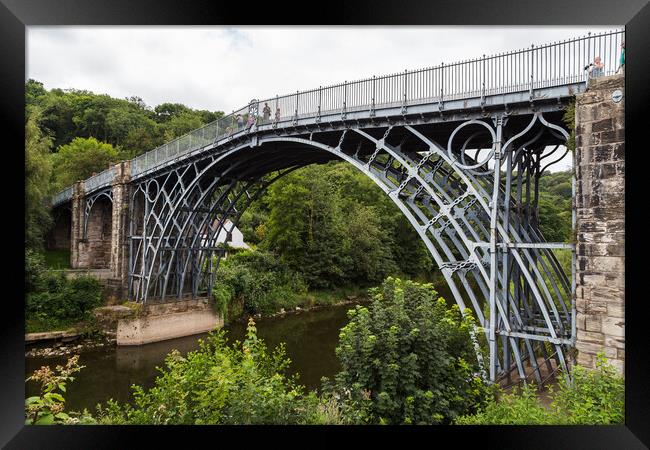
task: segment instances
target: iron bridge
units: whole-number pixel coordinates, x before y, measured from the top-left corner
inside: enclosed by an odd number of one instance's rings
[[[426,246],[448,284],[455,301],[462,311],[470,309],[489,345],[489,375],[491,380],[512,372],[523,378],[534,376],[538,383],[558,368],[567,369],[576,336],[574,243],[548,243],[538,228],[539,178],[546,169],[566,156],[569,134],[561,116],[576,94],[586,90],[589,74],[584,70],[596,55],[604,58],[603,76],[616,72],[616,53],[624,33],[620,30],[471,60],[334,85],[264,100],[253,100],[245,107],[130,161],[128,256],[129,298],[142,302],[210,295],[222,254],[216,239],[228,220],[236,227],[245,209],[274,181],[303,166],[343,159],[373,180],[404,214]],[[111,196],[111,169],[85,181],[86,217],[98,196]],[[557,259],[559,250],[573,254],[570,274]],[[73,193],[69,187],[56,196],[54,205],[69,201]]]

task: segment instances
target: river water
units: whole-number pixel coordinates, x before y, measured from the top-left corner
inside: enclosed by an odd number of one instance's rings
[[[86,367],[76,374],[76,379],[66,387],[66,410],[79,411],[85,408],[94,414],[96,403],[105,403],[110,398],[121,402],[132,401],[130,385],[137,384],[146,388],[153,386],[156,377],[159,373],[155,368],[163,366],[166,355],[173,349],[177,349],[183,354],[198,348],[198,339],[205,338],[204,334],[133,347],[114,347],[88,351],[81,353],[80,364]],[[322,376],[332,377],[340,368],[335,354],[339,331],[347,322],[347,312],[355,304],[345,304],[288,314],[282,317],[264,318],[257,322],[258,337],[264,339],[270,349],[282,342],[286,342],[286,353],[292,361],[287,372],[300,374],[299,382],[312,390],[319,389]],[[26,375],[30,374],[43,365],[53,366],[65,363],[67,357],[44,358],[26,358]],[[225,327],[230,340],[243,340],[246,324],[237,322]],[[38,385],[29,381],[26,385],[26,396],[38,395]]]

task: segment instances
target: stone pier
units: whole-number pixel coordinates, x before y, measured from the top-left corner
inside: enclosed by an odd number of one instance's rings
[[[623,374],[625,355],[625,247],[625,151],[624,94],[624,75],[617,75],[590,80],[588,91],[576,96],[576,150],[575,154],[577,226],[577,268],[576,279],[577,335],[578,364],[591,368],[595,367],[596,354],[603,351],[610,362]]]
[[[94,203],[87,218],[85,217],[86,207],[86,196],[83,182],[75,183],[73,190],[70,239],[71,257],[71,268],[77,271],[84,270],[94,276],[96,271],[101,274],[97,277],[104,285],[107,296],[123,299],[126,295],[128,283],[128,236],[130,184],[130,161],[124,161],[115,165],[115,176],[111,185],[111,196],[101,196]],[[110,271],[110,276],[106,276],[105,271]],[[84,226],[87,230],[84,236]]]
[[[223,318],[213,310],[213,304],[207,299],[194,299],[162,304],[149,304],[140,307],[133,317],[122,318],[118,321],[116,334],[117,346],[139,345],[203,333],[222,327],[224,323]]]

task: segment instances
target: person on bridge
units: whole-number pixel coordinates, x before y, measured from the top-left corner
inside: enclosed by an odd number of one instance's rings
[[[247,128],[252,128],[256,121],[255,117],[253,114],[249,114],[248,117],[247,124]]]
[[[601,61],[601,60],[600,56],[596,56],[593,63],[590,66],[590,77],[593,78],[599,77],[604,75],[604,65]]]
[[[237,114],[235,117],[237,124],[237,128],[238,130],[242,128],[244,124],[242,115],[241,114]]]
[[[618,73],[619,69],[624,75],[625,69],[625,42],[622,42],[621,44],[621,48],[620,65],[616,72]]]
[[[275,115],[275,121],[278,122],[280,118],[281,114],[280,113],[280,109],[279,106],[276,110]]]
[[[268,103],[265,103],[265,105],[263,109],[263,119],[265,123],[269,122],[270,121],[271,109],[268,105]]]

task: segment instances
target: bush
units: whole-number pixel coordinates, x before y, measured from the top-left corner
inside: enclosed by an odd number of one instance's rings
[[[81,414],[73,412],[65,413],[65,399],[63,395],[66,391],[66,384],[74,380],[73,374],[84,368],[77,363],[80,356],[76,355],[68,359],[65,366],[57,365],[54,371],[49,366],[43,366],[32,374],[26,381],[41,382],[41,391],[39,396],[33,396],[25,399],[25,423],[39,425],[87,423],[94,423],[94,420],[86,410]]]
[[[471,413],[483,402],[488,392],[487,385],[479,374],[480,370],[471,336],[474,325],[470,315],[462,317],[457,305],[449,309],[430,284],[421,284],[388,277],[381,287],[371,290],[372,302],[369,308],[359,306],[349,312],[350,322],[341,330],[339,346],[335,350],[343,368],[336,376],[332,388],[339,397],[362,403],[366,398],[370,402],[368,416],[363,420],[373,423],[399,424],[403,423],[424,424],[448,423],[459,415]]]
[[[572,381],[565,374],[559,382],[559,389],[554,396],[553,406],[562,422],[566,424],[582,424],[586,425],[599,424],[624,424],[624,381],[613,366],[608,363],[603,353],[597,355],[596,370],[592,370],[579,366],[572,368]]]
[[[223,314],[227,314],[228,305],[239,300],[243,300],[243,309],[249,313],[273,313],[283,307],[289,307],[295,305],[297,296],[306,293],[306,287],[300,275],[294,272],[270,253],[254,251],[244,251],[229,256],[227,259],[221,261],[214,287],[213,292],[219,311]]]
[[[558,391],[549,386],[552,402],[550,408],[544,407],[535,394],[534,388],[530,385],[510,394],[502,394],[492,399],[478,414],[461,417],[454,423],[469,425],[487,425],[516,424],[521,425],[544,424],[581,425],[612,424],[622,424],[624,420],[624,380],[607,361],[602,353],[597,356],[596,371],[579,366],[574,367],[572,371],[572,380],[565,374],[560,378]]]
[[[290,362],[282,345],[269,354],[263,341],[257,338],[255,324],[250,319],[245,341],[228,346],[223,330],[211,333],[206,340],[201,341],[199,350],[189,352],[184,358],[177,350],[170,353],[153,388],[146,390],[137,386],[133,387],[135,405],[120,405],[113,401],[98,409],[99,423],[122,424],[289,424],[322,423],[338,420],[337,411],[327,407],[314,393],[305,394],[304,388],[296,383],[295,377],[287,377],[284,373]]]
[[[76,322],[88,318],[88,313],[94,308],[102,304],[101,293],[102,289],[98,280],[89,276],[82,276],[69,280],[61,273],[44,269],[42,265],[42,259],[28,254],[26,262],[26,318],[28,331],[40,331],[69,326]]]
[[[461,425],[528,425],[555,424],[556,420],[551,412],[540,404],[533,385],[525,385],[520,391],[515,388],[512,393],[506,394],[502,392],[486,405],[483,410],[474,415],[463,416],[458,418],[455,423]]]
[[[25,253],[25,292],[28,293],[34,292],[42,289],[42,281],[46,271],[45,260],[43,255],[28,248]]]

